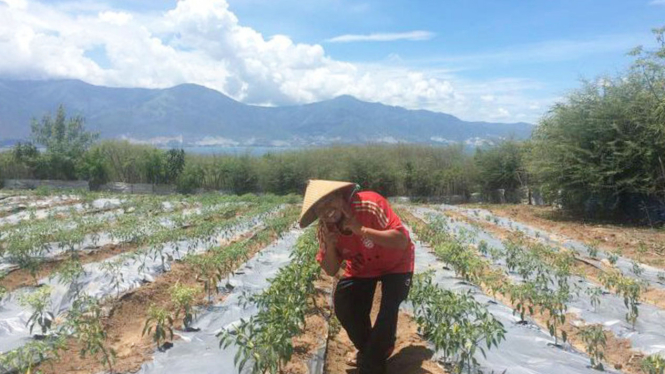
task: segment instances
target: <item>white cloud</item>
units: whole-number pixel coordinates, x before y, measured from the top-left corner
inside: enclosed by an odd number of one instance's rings
[[[121,12],[105,11],[99,13],[99,20],[118,26],[127,25],[132,19],[132,15],[127,13]]]
[[[510,117],[510,112],[504,108],[498,108],[496,112],[494,113],[492,117],[498,119],[506,118]]]
[[[0,66],[0,76],[29,79],[73,78],[100,85],[130,87],[162,88],[184,83],[199,84],[219,91],[247,104],[278,105],[306,103],[328,99],[347,93],[363,100],[416,109],[425,109],[449,113],[468,120],[518,120],[509,113],[526,113],[526,120],[535,121],[541,113],[529,106],[548,107],[547,99],[531,100],[526,93],[542,88],[538,82],[511,78],[482,82],[473,82],[460,79],[446,70],[414,69],[404,65],[396,58],[374,63],[351,63],[330,58],[321,45],[297,43],[285,35],[265,36],[251,28],[243,26],[224,0],[180,0],[171,11],[163,13],[130,13],[87,2],[72,9],[28,0],[0,0]],[[105,54],[103,63],[93,60],[94,55]]]
[[[653,5],[665,5],[665,0],[653,0],[648,4]]]
[[[0,2],[4,3],[11,8],[19,9],[23,9],[27,8],[27,0],[0,0]]]
[[[434,33],[427,31],[418,30],[414,31],[399,33],[383,33],[361,34],[348,34],[334,37],[326,40],[328,42],[334,43],[357,42],[374,42],[378,41],[380,42],[404,40],[415,41],[420,41],[432,39],[435,35]]]

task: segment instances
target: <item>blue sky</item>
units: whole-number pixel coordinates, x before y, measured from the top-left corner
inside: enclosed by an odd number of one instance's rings
[[[166,87],[182,83],[195,83],[208,86],[246,103],[260,105],[289,105],[329,99],[340,94],[351,94],[364,100],[450,113],[468,120],[537,122],[549,106],[579,85],[579,79],[621,73],[631,61],[626,52],[636,45],[654,46],[651,29],[665,25],[665,0],[425,1],[275,0],[196,0],[166,1],[140,0],[106,1],[83,0],[75,1],[0,0],[0,43],[0,53],[11,57],[0,64],[0,76],[19,78],[77,78],[96,84],[115,86]],[[42,62],[46,57],[60,62]]]

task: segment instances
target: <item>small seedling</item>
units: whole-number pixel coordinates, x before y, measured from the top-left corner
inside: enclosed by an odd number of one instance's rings
[[[632,273],[639,277],[640,276],[644,273],[644,270],[641,265],[637,262],[633,261],[632,263],[632,267],[631,271],[634,272]]]
[[[643,360],[641,364],[641,368],[644,373],[651,374],[665,374],[665,358],[659,355],[650,355]]]
[[[591,288],[587,288],[586,293],[589,296],[591,304],[593,307],[595,312],[597,311],[597,307],[600,303],[600,296],[601,296],[603,292],[601,288],[599,287],[593,287]]]
[[[158,350],[163,351],[168,336],[172,340],[174,335],[173,330],[173,319],[169,313],[164,309],[152,304],[148,311],[148,317],[141,335],[152,334],[153,341],[157,344]]]
[[[606,346],[606,337],[601,325],[586,326],[582,329],[579,336],[585,344],[586,351],[590,358],[590,363],[592,368],[601,371],[605,371],[602,362],[604,358],[604,353]]]
[[[608,260],[612,265],[616,265],[617,261],[618,263],[619,255],[615,252],[610,254],[609,253]]]
[[[593,242],[587,246],[587,249],[590,257],[595,258],[599,257],[598,256],[599,250],[598,245],[599,247],[599,242],[597,241],[595,241]]]
[[[187,331],[191,330],[191,326],[195,317],[195,313],[193,307],[194,299],[199,291],[199,289],[195,287],[187,287],[177,283],[170,289],[171,299],[176,307],[175,319],[178,320],[182,313],[183,317],[183,329]]]
[[[110,372],[113,373],[113,365],[115,361],[116,353],[113,349],[108,347],[106,343],[107,334],[102,323],[102,310],[98,300],[86,295],[83,295],[75,300],[71,309],[67,324],[71,330],[73,335],[81,345],[79,353],[81,358],[85,358],[88,354],[96,358],[104,366],[108,366]]]
[[[648,253],[648,248],[646,244],[642,241],[640,241],[638,245],[637,251],[639,260],[642,261],[643,256]]]
[[[125,261],[125,257],[121,256],[116,259],[104,262],[100,265],[100,270],[104,271],[111,280],[112,285],[116,292],[116,296],[120,297],[119,296],[120,292],[120,287],[124,279],[122,272],[123,265]]]
[[[665,272],[660,272],[657,274],[657,278],[660,283],[665,283]]]
[[[28,294],[22,295],[19,299],[19,303],[24,307],[29,307],[33,309],[33,313],[26,323],[30,330],[31,335],[36,324],[40,326],[41,332],[41,336],[45,336],[51,328],[55,319],[54,314],[47,309],[51,306],[50,294],[51,296],[51,288],[47,286],[43,286],[36,291]]]

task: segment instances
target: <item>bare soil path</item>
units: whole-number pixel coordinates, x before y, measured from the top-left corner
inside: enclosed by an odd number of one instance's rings
[[[521,205],[469,205],[470,208],[482,208],[490,211],[494,214],[520,222],[555,234],[582,242],[588,245],[598,244],[600,249],[609,253],[620,250],[623,256],[657,267],[665,269],[665,229],[642,227],[604,223],[585,222],[568,216],[563,212],[552,207]]]

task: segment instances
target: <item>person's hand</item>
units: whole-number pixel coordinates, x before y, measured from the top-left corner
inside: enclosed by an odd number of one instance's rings
[[[357,235],[362,235],[362,226],[359,221],[358,221],[354,215],[348,215],[348,217],[345,213],[345,216],[343,220],[343,228],[352,232]]]
[[[331,231],[325,223],[322,227],[322,239],[323,239],[326,250],[336,248],[336,247],[338,240],[338,233]]]

